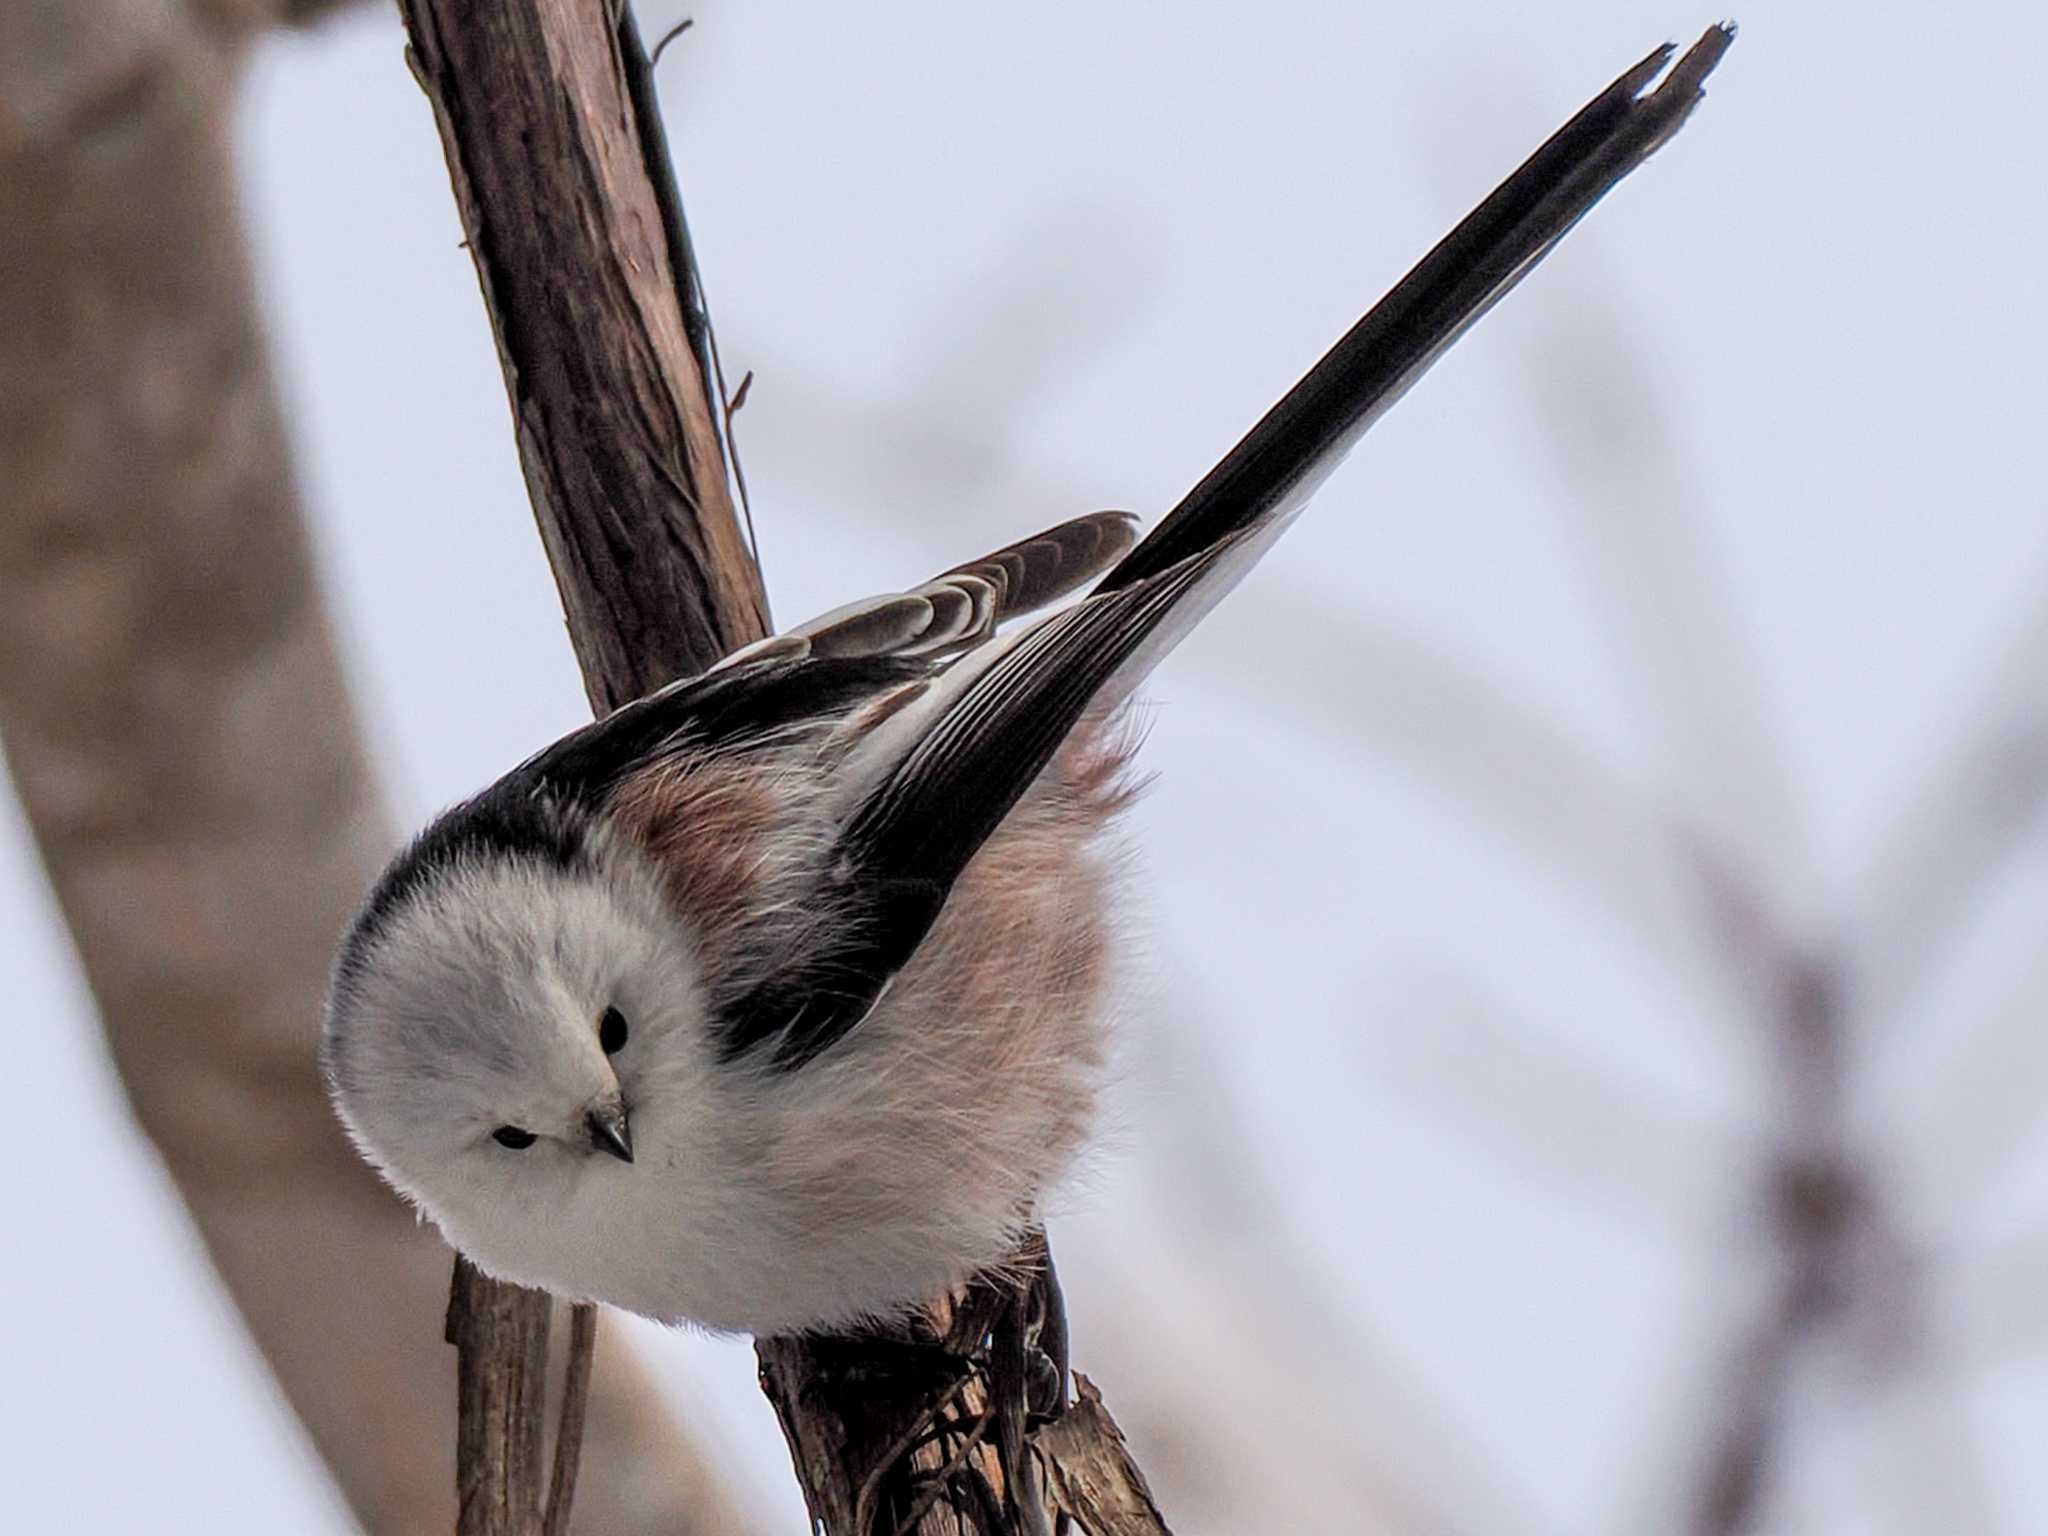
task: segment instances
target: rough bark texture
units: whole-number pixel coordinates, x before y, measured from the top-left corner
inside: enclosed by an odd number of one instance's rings
[[[1050,1465],[1054,1498],[1068,1511],[1087,1511],[1096,1521],[1089,1528],[1093,1536],[1154,1536],[1165,1529],[1163,1519],[1121,1433],[1104,1406],[1099,1392],[1085,1376],[1076,1376],[1079,1400],[1061,1421],[1044,1430],[1039,1441]]]
[[[616,31],[603,0],[529,0],[480,8],[445,0],[405,0],[413,67],[434,108],[505,372],[523,468],[594,708],[604,713],[675,677],[694,674],[767,630],[766,601],[733,511],[711,397],[694,361],[669,257],[664,220],[633,113]]]
[[[456,1444],[459,1533],[534,1532],[547,1485],[545,1446],[546,1371],[552,1310],[545,1296],[522,1288],[485,1281],[467,1260],[458,1258],[446,1329],[446,1340],[458,1349],[458,1435]]]
[[[310,561],[239,229],[227,132],[242,46],[270,7],[143,0],[10,0],[0,7],[0,732],[25,810],[102,1013],[110,1048],[137,1118],[154,1141],[253,1337],[363,1523],[374,1531],[444,1531],[453,1523],[452,1384],[436,1333],[449,1253],[354,1157],[324,1100],[313,1057],[332,943],[394,841],[366,759]],[[591,1408],[590,1482],[582,1531],[734,1533],[739,1518],[628,1357],[605,1353]]]
[[[415,72],[434,108],[504,368],[523,466],[593,706],[601,712],[709,663],[766,631],[766,605],[734,515],[704,356],[678,290],[696,291],[693,275],[679,272],[681,216],[662,166],[637,33],[602,0],[515,0],[482,10],[451,0],[402,0]],[[762,1341],[762,1383],[780,1414],[813,1517],[826,1532],[1050,1531],[1062,1509],[1092,1531],[1164,1530],[1098,1398],[1084,1405],[1065,1430],[1088,1469],[1069,1478],[1064,1502],[1039,1488],[1044,1447],[1027,1445],[1026,1339],[1045,1328],[1048,1311],[991,1284],[941,1303],[916,1337]],[[537,1370],[544,1343],[502,1287],[459,1279],[454,1319],[493,1318],[497,1331],[463,1367],[495,1385],[499,1409],[464,1453],[497,1457],[501,1471],[465,1473],[465,1487],[496,1491],[508,1466],[520,1489],[465,1532],[523,1533],[540,1490],[531,1467],[533,1427],[507,1406],[519,1402],[518,1370]],[[1102,1513],[1099,1490],[1114,1484],[1115,1516]]]
[[[676,677],[692,674],[767,631],[767,605],[733,511],[712,397],[694,360],[671,263],[661,202],[648,175],[612,15],[603,4],[515,4],[479,9],[448,0],[405,0],[410,65],[432,104],[500,354],[524,474],[593,708],[602,714]],[[548,1298],[497,1282],[462,1263],[454,1276],[448,1327],[459,1352],[463,1407],[459,1437],[462,1536],[526,1536],[537,1524],[545,1495],[537,1382],[546,1369]]]

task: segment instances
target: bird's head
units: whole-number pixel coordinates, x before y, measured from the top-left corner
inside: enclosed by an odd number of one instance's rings
[[[604,1197],[606,1182],[636,1178],[649,1150],[635,1120],[635,1104],[655,1095],[673,1103],[676,1077],[702,1059],[703,1001],[689,935],[668,909],[653,873],[621,844],[592,825],[563,829],[555,842],[500,836],[470,808],[459,808],[396,861],[351,929],[338,965],[323,1039],[322,1064],[339,1116],[367,1158],[459,1248],[490,1272],[532,1284],[542,1278],[529,1267],[543,1224],[559,1222],[582,1201]]]

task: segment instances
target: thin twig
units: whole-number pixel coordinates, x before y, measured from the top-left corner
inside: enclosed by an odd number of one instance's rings
[[[676,678],[695,674],[766,631],[765,600],[734,516],[718,421],[687,314],[662,313],[677,291],[661,279],[662,197],[674,194],[640,135],[661,136],[615,63],[622,53],[645,64],[630,17],[606,8],[505,0],[481,27],[461,0],[401,0],[411,67],[434,109],[470,249],[499,344],[523,468],[592,706],[600,715]],[[452,1313],[462,1383],[457,1460],[464,1536],[529,1536],[542,1526],[548,1297],[490,1280],[460,1264]],[[581,1407],[566,1405],[547,1528],[558,1533],[568,1523]],[[648,358],[660,373],[658,389],[646,389]]]
[[[931,1488],[895,1527],[894,1536],[907,1536],[945,1493],[953,1477],[964,1468],[969,1458],[984,1438],[996,1418],[993,1408],[981,1415],[973,1428],[947,1462],[930,1474]]]
[[[572,1307],[565,1383],[554,1450],[542,1536],[567,1536],[584,1431],[597,1332],[597,1316],[594,1304],[582,1303]]]
[[[539,1507],[544,1423],[544,1376],[551,1307],[545,1294],[490,1279],[460,1256],[455,1261],[444,1333],[458,1351],[458,1443],[457,1448],[458,1536],[526,1536]]]
[[[644,47],[631,5],[621,2],[618,15],[620,54],[628,95],[637,123],[647,177],[654,191],[673,278],[688,340],[707,393],[716,397],[718,407],[714,421],[722,454],[721,468],[731,471],[758,583],[765,588],[765,576],[744,475],[731,432],[731,410],[701,273],[694,253],[678,179],[660,115],[654,68],[663,49],[694,22],[686,19],[662,37],[651,56]]]
[[[750,496],[733,429],[733,416],[744,404],[755,375],[750,368],[743,377],[737,390],[728,398],[715,330],[707,327],[713,375],[722,404],[722,430],[728,459],[733,475],[752,554],[757,570],[762,570],[758,537],[751,509]],[[761,579],[765,587],[765,573]]]
[[[694,18],[686,17],[675,24],[658,40],[651,51],[649,59],[650,66],[658,66],[662,56],[671,43],[694,25]]]
[[[964,1373],[915,1420],[911,1425],[878,1459],[861,1486],[855,1502],[854,1532],[865,1532],[872,1517],[872,1505],[881,1483],[888,1473],[925,1438],[939,1418],[973,1379],[973,1373]]]

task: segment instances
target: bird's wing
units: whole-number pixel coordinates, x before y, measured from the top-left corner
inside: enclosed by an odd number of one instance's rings
[[[734,652],[703,675],[673,682],[562,738],[508,776],[517,783],[536,783],[593,803],[602,803],[622,773],[641,769],[673,749],[705,752],[819,731],[849,741],[925,690],[951,658],[989,641],[1001,624],[1066,598],[1111,568],[1136,543],[1136,519],[1128,512],[1103,511],[1076,518],[934,577],[914,590],[858,601]]]
[[[765,1046],[778,1067],[801,1066],[857,1024],[928,932],[961,870],[1031,785],[1084,714],[1119,699],[1264,552],[1357,439],[1458,337],[1522,278],[1591,207],[1674,132],[1700,98],[1700,85],[1732,41],[1732,28],[1711,28],[1652,91],[1673,50],[1660,48],[1591,101],[1469,215],[1326,355],[1085,601],[967,652],[868,730],[838,770],[845,798],[835,897],[849,914],[840,939],[766,983],[728,1019],[727,1052],[737,1056]]]
[[[704,759],[727,749],[751,752],[804,741],[839,761],[891,717],[924,696],[949,671],[949,659],[984,648],[1005,621],[1046,607],[1079,590],[1111,568],[1136,543],[1136,520],[1128,513],[1102,512],[1076,518],[941,574],[914,590],[853,603],[729,656],[705,674],[656,691],[556,742],[496,786],[508,808],[539,814],[530,803],[534,789],[592,807],[612,805],[617,795],[663,782],[670,764]],[[792,1009],[841,1006],[849,996],[872,995],[869,942],[855,943],[808,944],[773,971],[799,994],[792,1004],[758,997],[746,1017],[774,1014],[784,1026]],[[846,900],[838,889],[814,893],[820,905],[847,911],[849,933],[867,934],[883,926],[885,912],[911,911],[920,937],[929,924],[944,890],[920,879],[894,881],[869,874]],[[726,1035],[734,1053],[760,1038],[752,1029]],[[822,874],[828,885],[848,873],[843,859],[831,858]],[[689,804],[688,774],[674,778],[671,787]]]
[[[1075,518],[943,573],[908,591],[875,596],[839,607],[790,630],[741,649],[720,662],[714,671],[763,660],[892,656],[940,658],[970,649],[985,641],[1006,621],[1042,609],[1072,594],[1111,569],[1136,543],[1136,518],[1128,512],[1106,511]]]

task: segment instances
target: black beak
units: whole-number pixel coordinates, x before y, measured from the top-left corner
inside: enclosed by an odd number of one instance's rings
[[[606,1152],[630,1165],[634,1160],[629,1120],[623,1102],[612,1100],[592,1107],[586,1114],[586,1126],[594,1149]]]

